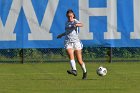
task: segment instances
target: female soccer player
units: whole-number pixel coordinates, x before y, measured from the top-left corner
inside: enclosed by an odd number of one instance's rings
[[[60,37],[65,36],[65,47],[70,60],[71,68],[72,68],[71,70],[67,70],[68,75],[69,74],[73,74],[71,75],[77,76],[77,72],[75,60],[74,56],[76,55],[78,62],[80,65],[83,71],[83,75],[82,79],[86,79],[87,77],[87,73],[86,69],[85,64],[82,59],[82,50],[83,46],[78,36],[78,27],[82,27],[84,25],[81,23],[76,19],[75,20],[75,15],[73,11],[74,10],[69,9],[66,13],[67,19],[68,19],[66,23],[65,24],[65,32],[57,36],[57,38],[62,38]]]

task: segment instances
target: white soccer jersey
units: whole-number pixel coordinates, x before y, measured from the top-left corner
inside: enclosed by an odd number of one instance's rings
[[[74,27],[74,25],[77,23],[81,23],[76,19],[73,20],[75,21],[69,22],[67,21],[65,25],[65,31],[66,29],[65,35],[66,33],[65,39],[65,43],[72,42],[79,42],[80,41],[78,35],[78,27]]]

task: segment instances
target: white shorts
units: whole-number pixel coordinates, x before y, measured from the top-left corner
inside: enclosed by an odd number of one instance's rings
[[[83,48],[83,44],[80,42],[75,42],[77,43],[73,42],[68,42],[70,43],[65,43],[65,48],[67,49],[71,48],[75,50],[81,50]]]

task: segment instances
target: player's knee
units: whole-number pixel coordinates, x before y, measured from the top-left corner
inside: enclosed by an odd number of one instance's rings
[[[83,61],[82,60],[78,60],[78,62],[81,66],[83,63]]]

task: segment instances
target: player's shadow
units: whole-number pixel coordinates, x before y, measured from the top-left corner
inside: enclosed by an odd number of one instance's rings
[[[89,80],[89,81],[92,80],[98,80],[96,79],[75,79],[78,80],[86,80],[84,81]]]
[[[45,78],[47,79],[43,78],[45,79],[39,79],[35,78],[30,80],[81,80],[85,81],[89,80],[87,81],[94,80],[98,80],[96,79],[84,79],[86,80],[80,79],[62,79],[54,78],[56,79],[52,78]]]

